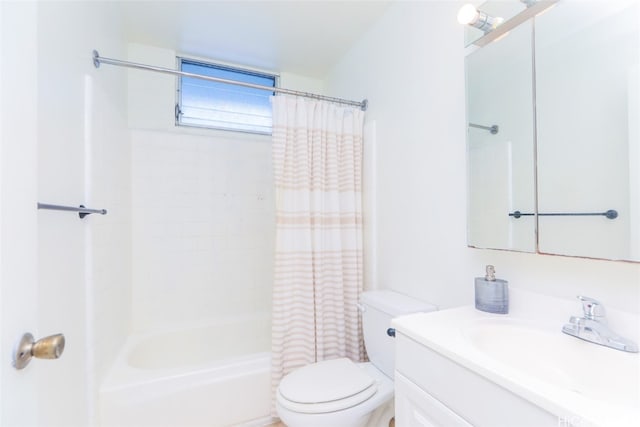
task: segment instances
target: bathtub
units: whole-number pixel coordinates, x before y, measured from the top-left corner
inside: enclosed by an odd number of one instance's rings
[[[100,388],[99,395],[100,422],[102,426],[154,426],[220,426],[241,425],[250,421],[270,420],[270,321],[268,316],[253,316],[224,320],[213,325],[176,329],[154,333],[136,334],[129,337]]]

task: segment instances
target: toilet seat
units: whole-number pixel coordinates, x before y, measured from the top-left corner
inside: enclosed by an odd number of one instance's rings
[[[283,407],[295,412],[311,414],[329,413],[350,408],[360,404],[374,395],[377,390],[377,384],[375,380],[357,365],[347,358],[342,358],[315,363],[299,369],[284,377],[278,388],[277,399],[279,404]]]

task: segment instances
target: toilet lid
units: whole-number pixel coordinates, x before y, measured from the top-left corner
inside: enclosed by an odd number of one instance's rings
[[[308,365],[293,372],[283,378],[278,389],[278,400],[282,406],[297,412],[312,413],[322,413],[340,410],[355,406],[371,397],[377,391],[377,385],[373,378],[347,358],[341,358]]]

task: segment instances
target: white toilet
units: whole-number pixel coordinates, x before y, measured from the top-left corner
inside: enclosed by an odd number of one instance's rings
[[[370,362],[356,363],[344,358],[319,362],[298,369],[285,376],[280,382],[276,395],[276,409],[281,420],[289,427],[357,427],[364,426],[375,410],[392,401],[394,389],[393,381],[395,356],[394,338],[388,334],[391,319],[399,315],[437,310],[436,306],[387,290],[363,292],[360,299],[363,324],[364,340]]]

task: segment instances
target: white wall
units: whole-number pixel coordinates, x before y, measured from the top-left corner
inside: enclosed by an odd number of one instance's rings
[[[223,317],[271,311],[271,300],[275,219],[270,136],[180,127],[174,125],[175,77],[132,69],[129,73],[129,122],[133,152],[132,175],[133,207],[133,328],[140,331],[161,329],[186,324],[211,322]],[[175,68],[176,53],[168,49],[129,44],[129,57],[131,61]],[[280,79],[282,86],[316,92],[323,82],[283,72]]]
[[[462,33],[455,30],[455,7],[445,3],[423,2],[398,2],[393,4],[377,24],[357,43],[334,69],[327,81],[328,94],[354,99],[369,98],[366,121],[376,121],[376,164],[365,163],[365,177],[374,167],[376,178],[376,260],[367,260],[376,264],[378,285],[418,296],[445,306],[460,304],[470,293],[460,284],[467,280],[471,289],[473,279],[459,266],[469,261],[465,251],[465,204],[464,87]],[[373,190],[365,181],[365,193]],[[373,252],[367,246],[365,258]],[[365,241],[372,241],[373,236],[365,235]],[[370,215],[365,214],[365,222],[369,221]],[[371,149],[365,145],[365,152]]]
[[[95,381],[91,388],[98,388],[131,329],[131,282],[132,278],[131,235],[132,220],[131,211],[131,161],[132,153],[126,121],[126,104],[127,76],[124,70],[102,66],[99,70],[90,65],[91,75],[85,78],[85,200],[92,205],[109,210],[106,216],[91,216],[90,234],[86,237],[85,244],[90,247],[90,261],[84,275],[88,290],[86,311],[90,315],[88,324],[92,329],[90,354],[95,362],[89,368],[94,374]],[[89,34],[94,35],[83,43],[90,48],[97,48],[102,54],[122,57],[126,55],[126,50],[117,2],[99,2],[90,8],[89,16],[82,18]],[[77,48],[86,61],[87,47]]]
[[[629,176],[629,215],[632,219],[630,222],[630,255],[631,259],[640,259],[640,219],[640,180],[640,63],[629,70],[628,83],[628,131],[629,139],[628,154]]]
[[[359,40],[333,69],[327,81],[328,94],[357,99],[366,97],[371,101],[366,120],[376,122],[377,162],[365,166],[376,171],[376,237],[366,236],[366,240],[378,242],[373,252],[369,247],[365,253],[376,253],[377,284],[436,303],[442,307],[473,303],[473,278],[482,275],[485,263],[495,264],[499,277],[509,280],[511,286],[566,298],[582,294],[600,299],[607,305],[631,312],[640,312],[640,264],[636,264],[466,248],[466,174],[463,28],[455,20],[460,1],[433,1],[428,2],[398,2]],[[367,286],[371,286],[372,278],[367,277]]]

